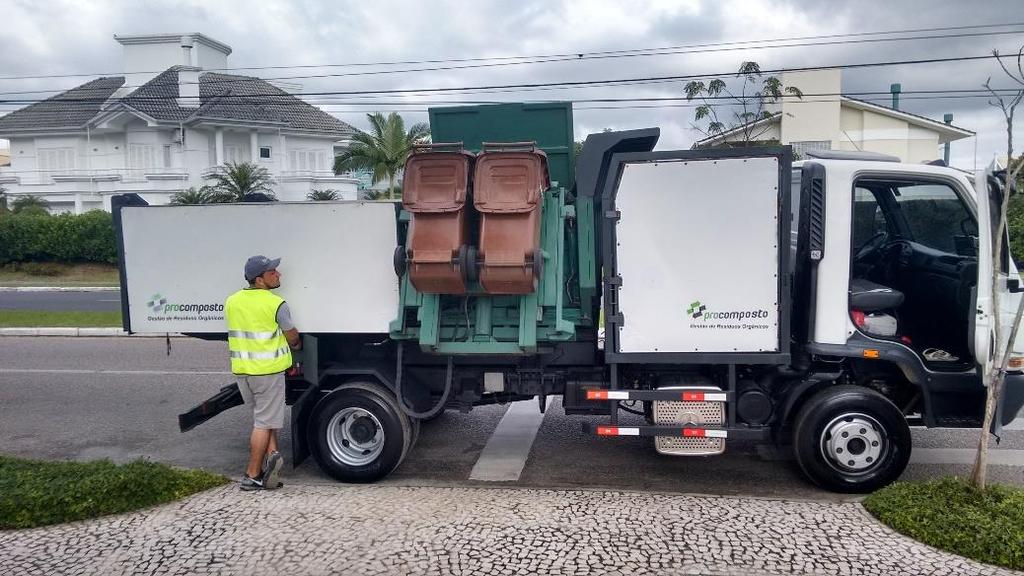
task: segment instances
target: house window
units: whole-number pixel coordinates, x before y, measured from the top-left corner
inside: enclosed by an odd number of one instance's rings
[[[49,172],[65,171],[74,169],[75,165],[75,148],[43,148],[38,150],[38,167],[40,171]]]
[[[172,164],[171,155],[171,145],[163,145],[163,166],[166,168],[170,168]]]
[[[157,167],[157,159],[155,147],[151,145],[139,144],[129,144],[129,166],[131,169],[144,170],[151,170]]]
[[[326,155],[323,151],[298,149],[300,150],[288,150],[290,169],[294,171],[313,171],[326,170]]]
[[[265,146],[259,148],[259,159],[270,159],[272,156],[272,151],[271,147]]]
[[[799,158],[803,158],[806,151],[831,150],[831,141],[799,141],[797,142],[791,142],[792,149],[795,155],[798,155]]]

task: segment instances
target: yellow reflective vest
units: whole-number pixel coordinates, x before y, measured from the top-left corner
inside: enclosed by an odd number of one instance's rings
[[[284,301],[281,297],[265,289],[242,289],[228,297],[225,303],[225,313],[228,329],[228,341],[232,373],[239,375],[253,376],[273,374],[285,371],[292,366],[291,352],[286,338],[276,321],[277,310]]]

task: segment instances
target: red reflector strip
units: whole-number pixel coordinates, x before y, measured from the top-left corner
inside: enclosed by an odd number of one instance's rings
[[[702,429],[686,428],[682,430],[682,437],[697,437],[720,438],[727,438],[727,432],[724,430],[710,430]]]
[[[682,400],[690,402],[726,402],[726,393],[686,392],[682,392]]]
[[[597,434],[604,436],[639,436],[639,428],[633,427],[623,427],[601,426],[597,426]]]
[[[588,390],[585,397],[589,400],[629,400],[629,391],[592,390]]]

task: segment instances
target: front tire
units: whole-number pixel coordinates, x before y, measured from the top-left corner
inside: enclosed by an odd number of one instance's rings
[[[351,383],[342,386],[321,400],[314,411],[308,431],[311,450],[321,469],[337,480],[354,483],[370,483],[385,477],[399,465],[411,447],[416,430],[413,422],[400,411],[386,389],[375,384]]]
[[[843,385],[826,388],[813,396],[802,406],[797,416],[793,434],[793,449],[796,460],[804,474],[814,483],[828,490],[846,493],[864,493],[873,491],[896,480],[906,468],[911,453],[911,433],[905,417],[895,405],[879,393],[863,387]]]

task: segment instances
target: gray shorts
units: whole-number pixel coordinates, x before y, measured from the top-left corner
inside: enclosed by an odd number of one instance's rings
[[[284,424],[285,398],[285,377],[283,372],[274,374],[259,376],[238,376],[239,380],[238,385],[245,402],[253,406],[254,420],[253,427],[261,429],[282,429]]]

